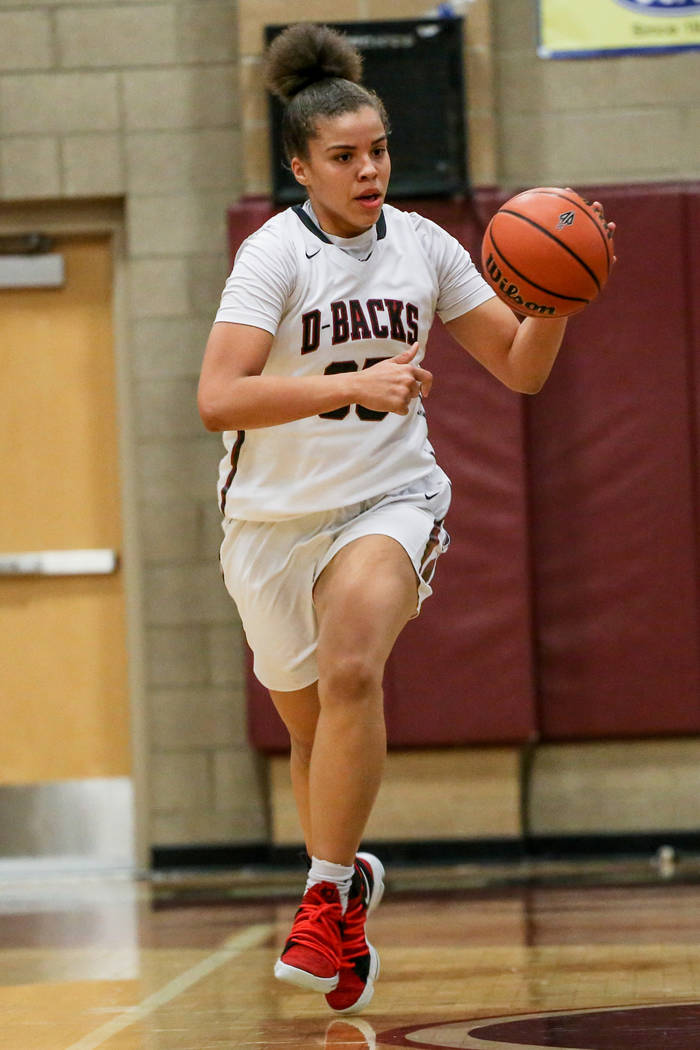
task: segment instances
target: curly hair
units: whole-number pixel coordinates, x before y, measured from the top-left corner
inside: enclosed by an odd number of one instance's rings
[[[273,41],[267,51],[265,62],[265,82],[269,90],[285,104],[282,130],[285,153],[289,162],[295,156],[308,160],[308,141],[317,134],[317,118],[331,118],[369,106],[377,111],[388,135],[390,130],[389,121],[384,105],[379,97],[361,84],[362,58],[358,51],[343,34],[325,25],[295,24],[282,31]]]

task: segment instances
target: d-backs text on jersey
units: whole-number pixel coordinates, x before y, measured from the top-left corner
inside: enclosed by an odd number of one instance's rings
[[[414,304],[388,298],[370,298],[363,303],[358,299],[342,300],[331,302],[325,322],[320,308],[302,314],[301,354],[316,351],[320,347],[322,330],[331,329],[330,340],[332,346],[350,341],[374,339],[390,339],[411,344],[418,339],[419,308]]]

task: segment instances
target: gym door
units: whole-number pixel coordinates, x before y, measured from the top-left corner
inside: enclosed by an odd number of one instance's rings
[[[131,804],[129,731],[124,591],[118,561],[122,538],[113,344],[111,242],[107,236],[57,240],[53,249],[64,256],[66,276],[62,289],[0,289],[0,372],[2,379],[0,421],[0,856],[91,853],[89,820],[107,813],[116,797]],[[28,822],[36,829],[35,841],[29,841]]]

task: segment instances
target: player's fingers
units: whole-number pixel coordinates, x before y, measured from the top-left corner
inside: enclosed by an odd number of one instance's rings
[[[611,239],[613,238],[616,230],[616,224],[613,220],[605,224],[608,237]],[[617,256],[613,255],[612,261],[613,265],[617,262]]]
[[[402,364],[409,363],[415,356],[418,350],[419,346],[417,341],[410,345],[407,349],[394,357],[392,361],[397,364]]]
[[[418,366],[414,366],[414,375],[420,385],[420,388],[422,395],[427,397],[431,389],[433,381],[433,376],[431,372]]]

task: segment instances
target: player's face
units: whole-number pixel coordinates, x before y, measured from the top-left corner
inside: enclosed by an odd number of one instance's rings
[[[308,159],[292,158],[292,169],[297,180],[306,187],[314,211],[322,227],[326,232],[343,237],[355,236],[370,228],[378,220],[387,190],[391,168],[387,145],[387,136],[380,116],[372,106],[364,106],[358,110],[332,118],[319,118],[316,125],[317,134],[309,140]]]

